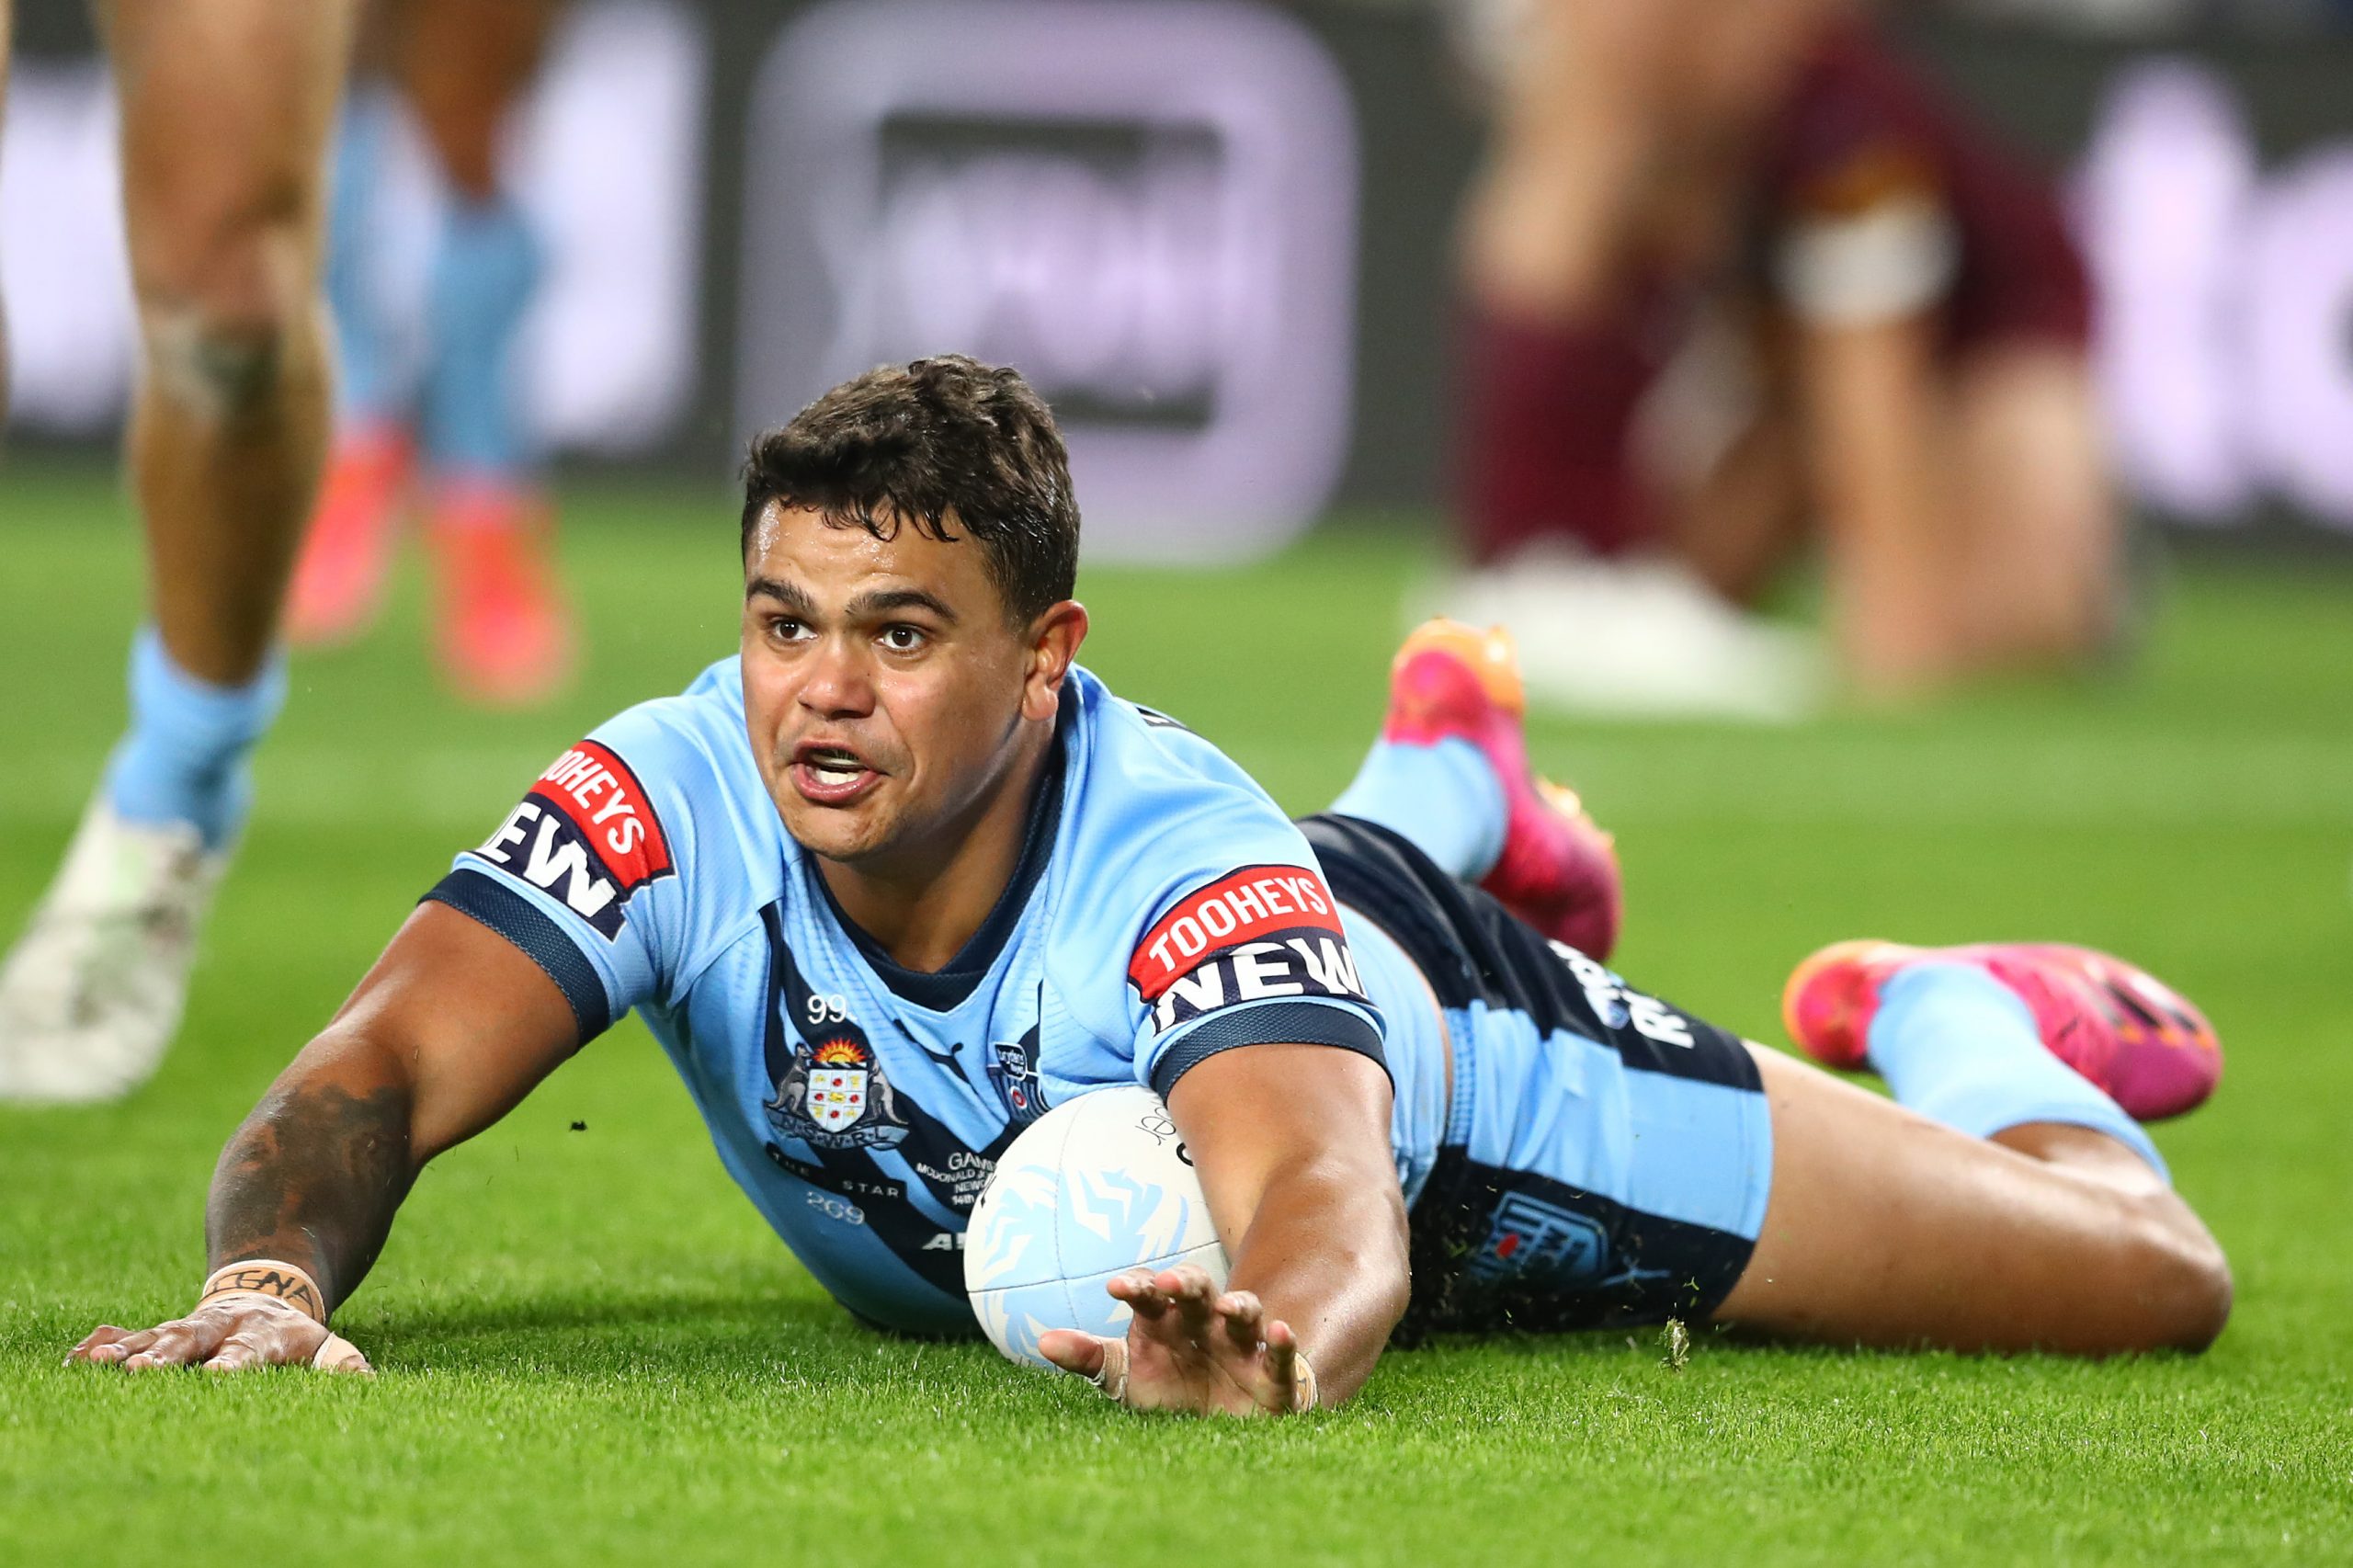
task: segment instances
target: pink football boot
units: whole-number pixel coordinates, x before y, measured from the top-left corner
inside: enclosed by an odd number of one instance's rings
[[[1799,964],[1784,990],[1784,1022],[1791,1039],[1817,1061],[1847,1070],[1864,1067],[1867,1039],[1885,982],[1902,968],[1921,959],[1976,965],[2020,997],[2031,1012],[2044,1045],[2142,1122],[2177,1116],[2194,1108],[2211,1095],[2222,1073],[2222,1055],[2215,1031],[2196,1006],[2136,966],[2092,949],[2058,944],[2012,943],[1928,949],[1859,939],[1828,946]]]
[[[1511,640],[1501,627],[1483,631],[1441,618],[1426,622],[1408,636],[1393,661],[1384,740],[1427,746],[1449,736],[1468,741],[1486,757],[1505,787],[1508,813],[1503,851],[1480,884],[1542,934],[1598,960],[1606,960],[1619,934],[1622,903],[1621,877],[1611,836],[1597,827],[1573,791],[1534,776],[1527,759],[1523,729],[1524,698]]]

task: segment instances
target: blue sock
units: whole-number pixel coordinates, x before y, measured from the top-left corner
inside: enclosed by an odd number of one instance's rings
[[[220,850],[234,839],[248,812],[251,790],[247,755],[274,721],[285,699],[288,680],[283,657],[273,655],[261,673],[243,687],[222,687],[199,679],[176,667],[153,627],[145,627],[134,640],[130,672],[131,726],[109,759],[104,786],[114,812],[125,820],[143,824],[191,823],[198,828],[206,849]]]
[[[2025,1002],[1983,970],[1964,963],[1924,961],[1907,965],[1882,986],[1878,1012],[1869,1031],[1866,1054],[1903,1105],[1961,1131],[1980,1138],[2028,1122],[2052,1122],[2085,1127],[2118,1140],[2142,1156],[2168,1183],[2170,1173],[2143,1130],[2114,1101],[2047,1050]]]
[[[453,204],[435,259],[426,307],[430,352],[421,417],[425,456],[443,472],[502,478],[529,467],[530,454],[512,387],[514,347],[542,271],[540,245],[518,205],[502,197],[488,202]]]
[[[370,262],[375,256],[374,205],[389,108],[377,93],[356,94],[340,119],[334,153],[333,194],[329,211],[324,281],[337,347],[336,387],[339,414],[347,423],[379,422],[400,416],[402,399],[391,335],[379,312]]]
[[[1407,838],[1452,877],[1474,881],[1494,867],[1505,842],[1509,810],[1504,788],[1484,755],[1468,741],[1449,736],[1432,745],[1377,741],[1353,780],[1330,810],[1377,824]]]

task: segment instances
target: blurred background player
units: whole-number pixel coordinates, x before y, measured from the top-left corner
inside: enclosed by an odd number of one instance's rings
[[[2093,407],[2086,276],[2049,189],[1908,66],[1847,0],[1766,0],[1729,10],[1687,0],[1628,8],[1599,0],[1547,0],[1527,16],[1501,85],[1492,150],[1464,211],[1460,519],[1473,570],[1451,589],[1459,613],[1521,626],[1530,683],[1556,697],[1597,706],[1717,707],[1770,715],[1807,705],[1813,670],[1790,632],[1745,617],[1808,533],[1820,536],[1837,663],[1862,694],[1893,697],[1991,667],[2073,660],[2099,650],[2112,630],[2119,519]]]
[[[396,325],[386,319],[375,221],[392,141],[404,130],[392,90],[356,92],[340,127],[326,278],[342,365],[336,434],[325,486],[293,580],[288,633],[297,644],[335,644],[365,632],[380,609],[395,536],[411,501],[421,501],[438,602],[438,653],[460,693],[488,704],[528,705],[554,694],[573,671],[575,635],[548,549],[553,517],[512,385],[516,344],[543,271],[540,241],[500,173],[501,131],[511,108],[534,82],[562,0],[388,0],[375,9],[365,55],[378,60],[428,146],[446,199],[426,284],[421,355],[404,356]]]
[[[148,552],[151,619],[136,633],[130,669],[131,724],[28,929],[0,968],[0,1099],[89,1100],[125,1094],[150,1074],[178,1025],[197,932],[247,814],[248,755],[283,704],[287,676],[275,637],[290,565],[315,491],[328,431],[330,358],[315,292],[325,194],[324,153],[352,44],[354,5],[342,0],[206,0],[200,5],[112,0],[97,7],[117,82],[124,211],[142,357],[126,452]]]

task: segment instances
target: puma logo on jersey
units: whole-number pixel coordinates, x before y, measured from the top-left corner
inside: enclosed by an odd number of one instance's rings
[[[674,871],[665,838],[637,778],[615,754],[595,742],[583,742],[558,759],[476,853],[553,896],[610,941],[620,935],[626,901],[641,885]]]

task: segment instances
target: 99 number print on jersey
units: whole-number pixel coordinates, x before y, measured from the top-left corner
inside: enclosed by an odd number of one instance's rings
[[[1239,869],[1185,896],[1144,935],[1131,959],[1128,979],[1150,1006],[1155,1035],[1229,1006],[1285,997],[1333,998],[1370,1006],[1344,935],[1337,906],[1317,873],[1298,867],[1264,865]]]

